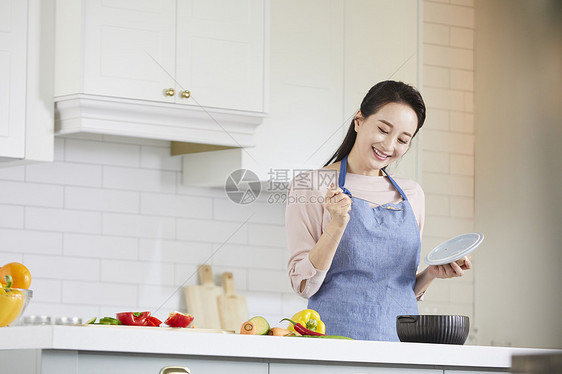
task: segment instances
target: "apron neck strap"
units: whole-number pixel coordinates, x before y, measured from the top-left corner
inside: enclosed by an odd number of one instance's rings
[[[386,172],[385,168],[382,168],[382,170],[387,177],[396,189],[401,195],[404,200],[407,201],[408,201],[408,199],[406,195],[393,178]]]
[[[343,190],[342,191],[350,197],[352,197],[351,193],[348,189],[344,187],[347,171],[347,154],[341,161],[338,182],[339,187]]]
[[[347,170],[347,154],[341,161],[338,182],[339,187],[341,188],[344,193],[351,197],[353,197],[351,193],[348,189],[344,187],[346,178]],[[381,168],[383,172],[392,184],[401,195],[406,202],[408,199],[406,195],[403,191],[391,176],[386,172],[385,168]]]

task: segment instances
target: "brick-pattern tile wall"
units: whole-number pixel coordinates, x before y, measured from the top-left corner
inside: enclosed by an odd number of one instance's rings
[[[422,256],[426,255],[434,246],[449,238],[462,233],[473,231],[474,223],[474,21],[474,5],[472,0],[425,0],[423,10],[423,93],[428,109],[427,121],[423,133],[423,156],[422,183],[426,196],[426,224],[423,237]],[[420,313],[455,314],[474,315],[474,295],[473,272],[469,271],[461,278],[435,281],[420,306]]]
[[[16,261],[25,263],[32,271],[34,297],[27,310],[27,315],[78,316],[86,319],[94,316],[111,315],[124,310],[154,310],[166,302],[156,315],[164,318],[170,310],[186,310],[182,286],[198,284],[196,266],[205,262],[212,265],[216,284],[220,284],[222,271],[233,271],[237,291],[247,297],[250,315],[263,315],[274,322],[306,305],[290,288],[285,268],[287,259],[284,225],[284,207],[280,204],[268,204],[264,198],[247,206],[237,205],[230,201],[222,189],[191,188],[181,184],[181,157],[170,157],[170,143],[150,140],[136,140],[107,136],[77,136],[56,139],[56,162],[0,169],[0,264]]]

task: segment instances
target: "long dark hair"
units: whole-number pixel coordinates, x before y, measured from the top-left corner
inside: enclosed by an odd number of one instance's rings
[[[420,93],[413,87],[402,82],[392,81],[384,81],[377,84],[370,89],[364,98],[361,104],[360,109],[362,115],[365,119],[376,112],[385,105],[391,103],[400,103],[408,105],[413,109],[417,116],[418,122],[416,132],[415,130],[414,137],[423,125],[426,115],[426,110],[425,105]],[[347,133],[341,145],[324,166],[340,161],[349,154],[355,142],[357,134],[354,127],[356,115],[352,120]]]

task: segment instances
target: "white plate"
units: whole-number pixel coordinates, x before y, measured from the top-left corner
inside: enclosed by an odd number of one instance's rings
[[[474,249],[480,245],[484,238],[483,233],[469,233],[467,234],[460,235],[442,243],[433,249],[424,259],[425,263],[429,265],[440,265],[447,264],[460,259],[471,253]]]

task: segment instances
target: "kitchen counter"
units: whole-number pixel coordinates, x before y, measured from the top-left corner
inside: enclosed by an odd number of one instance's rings
[[[197,357],[210,359],[217,358],[265,362],[296,362],[304,360],[323,365],[334,363],[348,363],[353,365],[432,368],[447,369],[493,369],[498,372],[505,371],[510,368],[512,355],[524,355],[544,353],[561,353],[555,350],[479,346],[360,341],[329,339],[297,338],[197,332],[195,329],[182,329],[116,326],[87,325],[85,326],[24,326],[0,328],[0,353],[7,350],[60,351],[122,353]]]

